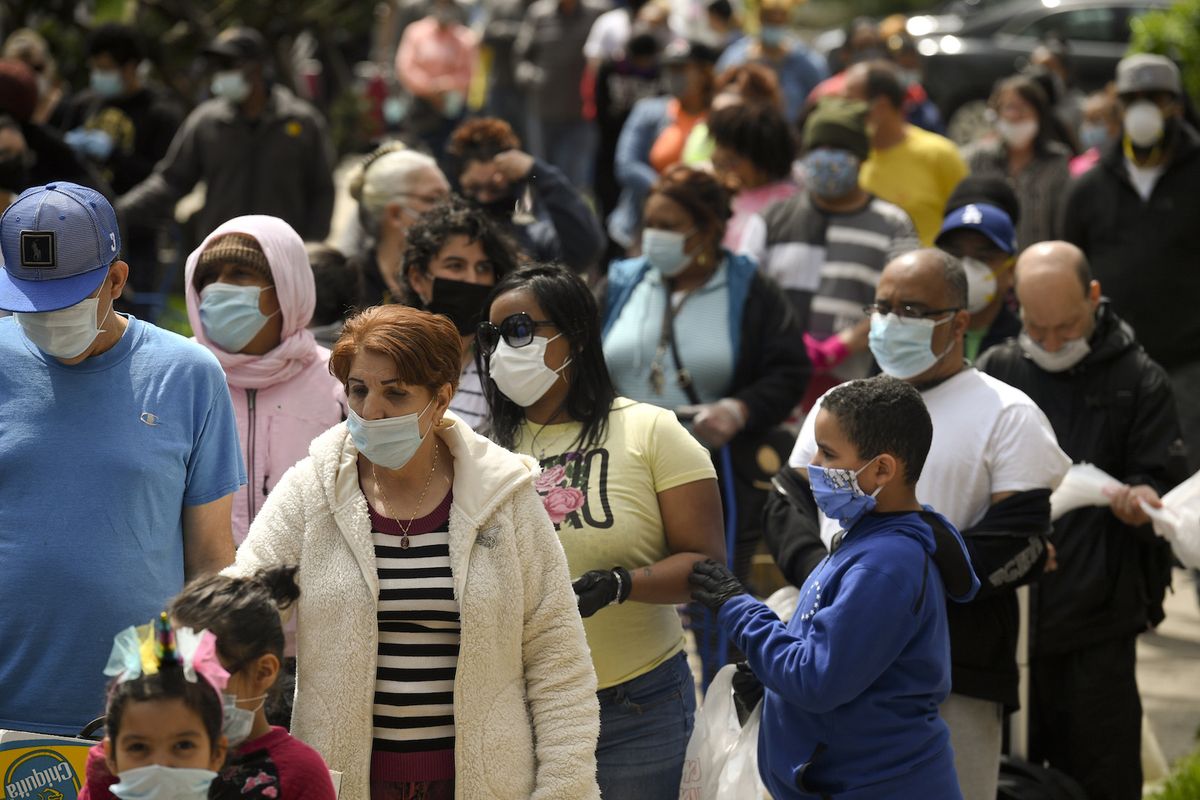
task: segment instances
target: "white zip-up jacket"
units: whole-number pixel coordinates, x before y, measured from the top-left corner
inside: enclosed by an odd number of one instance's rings
[[[596,680],[561,545],[532,484],[539,470],[532,458],[512,454],[477,434],[450,412],[445,426],[435,431],[454,459],[453,499],[449,520],[449,555],[461,621],[461,643],[454,688],[456,800],[599,800],[595,756],[599,726]],[[312,441],[310,456],[285,473],[256,518],[229,574],[245,575],[276,564],[299,564],[297,680],[291,733],[320,751],[331,769],[344,772],[340,800],[368,800],[378,633],[377,614],[378,578],[366,501],[358,483],[357,452],[343,422]]]

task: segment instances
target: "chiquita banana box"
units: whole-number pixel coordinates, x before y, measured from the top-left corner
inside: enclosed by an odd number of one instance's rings
[[[85,782],[85,765],[88,751],[96,742],[87,740],[14,731],[0,730],[0,800],[76,800]]]

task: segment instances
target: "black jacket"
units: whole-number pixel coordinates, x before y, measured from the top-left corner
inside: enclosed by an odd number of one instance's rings
[[[1143,352],[1130,329],[1104,301],[1097,313],[1097,325],[1090,341],[1092,351],[1079,365],[1063,373],[1046,373],[1024,356],[1015,340],[993,348],[979,361],[978,368],[1026,392],[1048,417],[1062,448],[1076,462],[1088,462],[1130,485],[1148,484],[1161,493],[1175,484],[1184,458],[1171,386],[1163,369]],[[1149,527],[1129,529],[1106,508],[1080,508],[1056,521],[1052,540],[1057,551],[1058,570],[1043,575],[1034,588],[1034,654],[1061,654],[1113,639],[1134,636],[1162,618],[1163,592],[1170,578],[1168,545],[1155,537]]]
[[[1200,314],[1195,314],[1195,299],[1200,296],[1200,252],[1196,245],[1197,223],[1200,219],[1200,135],[1184,123],[1174,130],[1173,152],[1148,201],[1143,201],[1129,181],[1120,141],[1107,151],[1099,164],[1076,180],[1067,190],[1062,227],[1063,237],[1086,252],[1093,273],[1111,299],[1113,307],[1135,330],[1139,341],[1151,357],[1168,370],[1200,360]]]

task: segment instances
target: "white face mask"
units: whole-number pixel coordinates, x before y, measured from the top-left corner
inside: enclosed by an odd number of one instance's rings
[[[967,310],[971,313],[978,313],[987,307],[996,296],[997,286],[996,276],[987,264],[977,259],[965,256],[961,261],[967,278],[968,292]]]
[[[1162,139],[1164,128],[1164,120],[1162,112],[1157,105],[1148,100],[1138,100],[1126,109],[1123,122],[1125,131],[1134,145],[1144,148],[1152,147]]]
[[[248,96],[250,88],[244,76],[240,70],[228,70],[216,73],[212,80],[210,88],[214,96],[227,99],[234,103],[240,103]]]
[[[997,131],[1006,144],[1019,148],[1027,146],[1036,136],[1038,132],[1038,124],[1036,120],[1028,120],[1017,122],[999,119],[995,126]]]
[[[104,330],[97,325],[98,298],[87,298],[74,306],[51,312],[14,314],[24,333],[42,352],[59,359],[70,360],[84,353]],[[110,307],[104,318],[106,322],[113,310],[110,302]]]
[[[1019,347],[1038,367],[1045,371],[1054,373],[1067,371],[1082,361],[1091,351],[1087,340],[1083,338],[1072,339],[1065,342],[1057,351],[1051,352],[1046,350],[1026,333],[1022,332],[1018,338]]]
[[[110,787],[110,792],[123,800],[206,800],[212,782],[218,775],[214,771],[190,768],[169,768],[158,764],[124,771],[119,774],[119,782]]]
[[[662,229],[646,228],[642,234],[642,251],[649,265],[668,278],[676,276],[684,270],[690,259],[684,248],[687,234]]]
[[[247,740],[252,729],[257,711],[263,707],[267,695],[245,698],[238,698],[235,694],[223,693],[223,733],[226,737],[229,747],[237,747]],[[241,709],[237,704],[239,700],[248,702],[253,701],[260,701],[253,710]]]
[[[523,347],[514,348],[501,339],[489,359],[489,375],[503,394],[519,406],[526,408],[540,400],[559,378],[562,371],[571,363],[570,357],[556,371],[545,365],[545,355],[549,343],[560,337],[561,333],[550,339],[534,335],[530,344]]]

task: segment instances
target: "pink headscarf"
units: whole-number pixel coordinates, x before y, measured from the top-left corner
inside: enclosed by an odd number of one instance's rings
[[[307,328],[314,310],[316,295],[314,278],[302,239],[286,222],[274,216],[250,215],[231,219],[215,229],[187,259],[185,274],[188,315],[196,340],[212,351],[223,367],[230,387],[259,389],[284,382],[299,373],[315,359],[327,356]],[[199,314],[199,296],[193,285],[193,279],[200,255],[214,238],[230,233],[242,233],[253,237],[262,249],[271,270],[283,321],[281,343],[268,353],[261,355],[230,354],[206,340]]]

